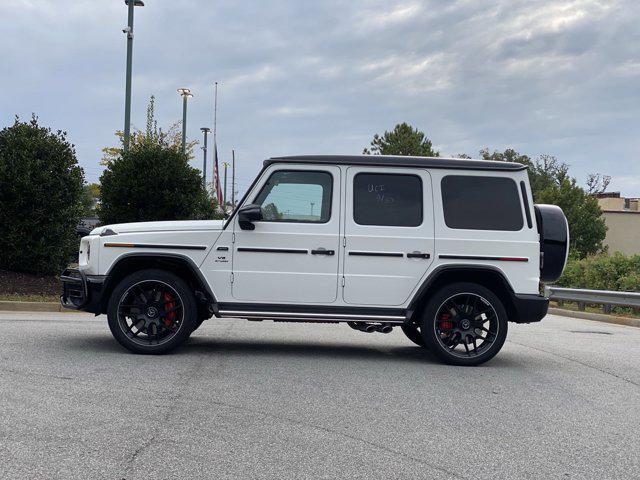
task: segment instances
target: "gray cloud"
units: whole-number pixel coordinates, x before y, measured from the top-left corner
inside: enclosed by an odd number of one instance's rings
[[[133,122],[142,127],[148,96],[156,95],[159,122],[166,126],[179,119],[181,112],[176,87],[189,86],[196,94],[190,105],[188,136],[199,139],[199,127],[212,125],[213,81],[220,81],[219,150],[225,159],[233,146],[238,152],[240,189],[248,184],[263,158],[274,155],[304,153],[359,153],[374,133],[389,129],[397,122],[407,121],[424,130],[444,154],[475,153],[481,148],[514,148],[532,155],[549,152],[571,165],[571,172],[581,180],[593,170],[614,176],[612,186],[629,195],[640,195],[639,133],[640,95],[640,5],[632,0],[606,1],[384,1],[276,1],[264,2],[147,0],[145,8],[136,9]],[[100,148],[114,143],[113,131],[122,128],[125,42],[120,30],[127,21],[123,1],[5,1],[0,4],[0,56],[2,63],[0,110],[6,125],[16,112],[25,118],[35,111],[46,124],[69,131],[90,181],[99,177]]]

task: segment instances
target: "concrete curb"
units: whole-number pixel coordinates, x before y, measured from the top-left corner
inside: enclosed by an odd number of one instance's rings
[[[595,321],[613,324],[630,326],[635,327],[640,327],[640,318],[621,317],[617,316],[602,314],[578,311],[550,307],[547,312],[551,314],[594,321]]]

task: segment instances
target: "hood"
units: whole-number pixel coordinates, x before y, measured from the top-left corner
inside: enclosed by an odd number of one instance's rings
[[[90,235],[100,235],[109,230],[117,234],[121,233],[144,232],[177,231],[217,231],[222,230],[225,220],[185,220],[183,221],[165,221],[143,222],[115,224],[100,226],[91,231]]]

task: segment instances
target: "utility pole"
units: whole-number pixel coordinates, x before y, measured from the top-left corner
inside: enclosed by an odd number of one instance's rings
[[[190,90],[191,89],[185,88],[179,88],[177,90],[183,98],[183,109],[182,132],[182,151],[183,155],[186,154],[186,137],[187,115],[187,101],[189,97],[193,97],[193,95]]]
[[[125,107],[124,130],[124,152],[128,151],[130,139],[130,127],[131,105],[132,71],[133,34],[134,14],[134,6],[144,6],[144,2],[140,0],[124,0],[128,8],[128,25],[122,30],[127,36],[127,50],[126,69],[125,92]]]
[[[227,162],[223,162],[224,172],[224,189],[223,204],[226,205],[227,199],[227,168],[229,167],[229,163]]]
[[[204,136],[204,140],[202,150],[203,148],[203,186],[206,191],[206,185],[207,163],[207,136],[210,131],[210,129],[206,127],[203,127],[199,129],[203,132]]]
[[[235,208],[235,151],[236,150],[232,149],[232,186],[231,199],[232,208]]]

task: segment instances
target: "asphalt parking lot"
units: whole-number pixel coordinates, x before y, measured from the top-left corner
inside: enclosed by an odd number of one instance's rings
[[[485,366],[473,368],[443,366],[397,331],[389,335],[357,333],[345,325],[316,325],[226,320],[206,322],[176,354],[159,357],[130,355],[111,338],[105,318],[82,314],[34,314],[0,313],[0,479],[53,478],[159,479],[164,478],[572,478],[637,478],[640,468],[640,329],[552,316],[537,325],[512,325],[503,351]]]

